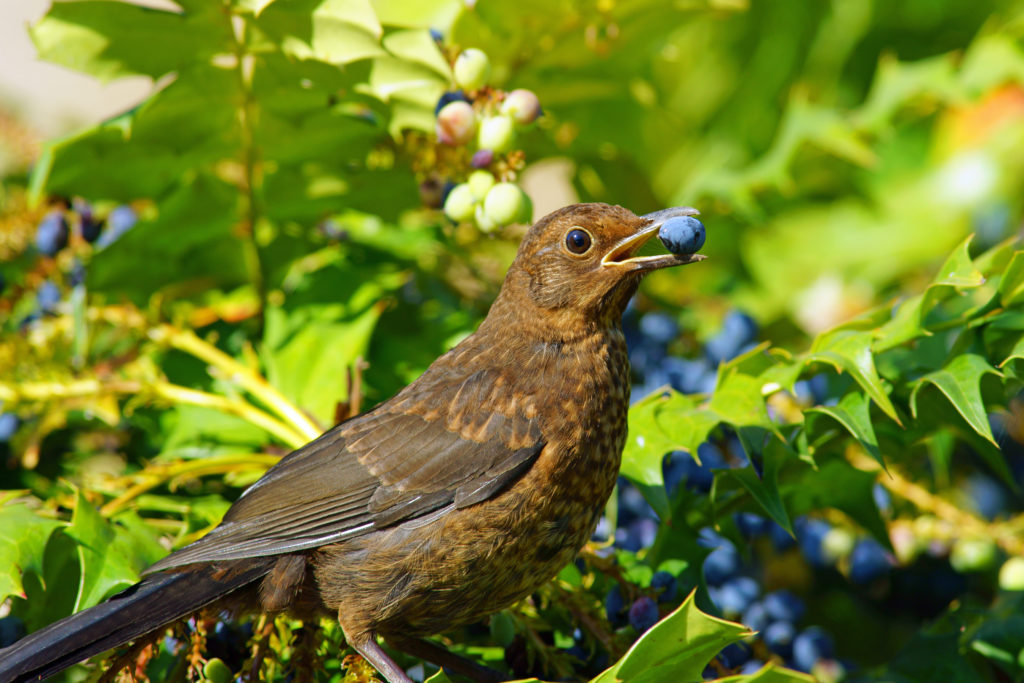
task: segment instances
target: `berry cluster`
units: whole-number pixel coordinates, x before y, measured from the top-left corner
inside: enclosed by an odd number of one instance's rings
[[[455,149],[465,158],[468,175],[459,184],[449,183],[442,195],[443,213],[456,222],[473,222],[482,232],[491,232],[502,226],[517,222],[529,223],[532,218],[532,208],[529,198],[513,181],[522,163],[522,153],[515,150],[517,132],[532,125],[541,114],[539,100],[532,91],[520,89],[506,93],[488,86],[491,68],[487,55],[479,49],[470,48],[463,51],[456,57],[453,69],[457,89],[444,93],[437,104],[435,133],[439,144]]]

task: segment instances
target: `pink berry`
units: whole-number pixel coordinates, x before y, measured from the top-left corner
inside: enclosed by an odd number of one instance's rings
[[[538,96],[530,90],[522,89],[516,89],[507,95],[501,107],[501,111],[512,118],[518,125],[527,125],[535,121],[542,114]]]
[[[463,145],[472,140],[477,128],[476,114],[469,103],[462,101],[454,101],[444,106],[438,114],[436,129],[438,139],[444,144],[453,145]]]

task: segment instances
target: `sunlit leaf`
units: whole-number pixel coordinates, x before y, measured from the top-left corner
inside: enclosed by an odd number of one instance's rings
[[[983,375],[990,374],[1001,377],[1001,373],[990,365],[983,357],[973,353],[965,353],[953,357],[945,367],[922,377],[914,383],[910,399],[911,412],[917,417],[917,395],[923,386],[931,384],[938,388],[977,433],[995,445],[995,441],[988,420],[981,394],[980,382]]]

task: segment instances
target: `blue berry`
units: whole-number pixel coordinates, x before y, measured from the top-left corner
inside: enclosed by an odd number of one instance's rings
[[[755,513],[741,512],[735,515],[735,522],[738,529],[746,538],[753,538],[768,532],[769,528],[769,519]]]
[[[892,564],[888,555],[882,546],[872,539],[861,539],[854,547],[850,555],[850,571],[849,576],[852,581],[859,584],[869,583],[887,573],[890,569]]]
[[[664,313],[656,312],[652,312],[641,317],[639,323],[639,328],[642,334],[643,334],[653,341],[661,345],[666,345],[675,339],[679,333],[679,328],[677,323],[674,318]]]
[[[429,33],[431,37],[435,42],[439,43],[443,42],[444,38],[443,33],[439,29],[435,28],[430,28]]]
[[[52,256],[68,245],[68,227],[63,212],[56,210],[47,214],[40,223],[36,230],[35,243],[39,252],[47,256]]]
[[[877,483],[873,486],[872,491],[873,499],[880,512],[884,514],[889,514],[892,509],[892,500],[891,496],[886,488],[880,484]]]
[[[730,359],[738,355],[756,340],[757,332],[756,322],[748,315],[740,311],[732,311],[724,318],[721,330],[705,343],[705,353],[710,360],[716,364]]]
[[[634,520],[625,527],[620,526],[615,533],[615,545],[627,551],[637,552],[654,544],[658,530],[658,522],[649,517],[642,517]]]
[[[760,592],[756,582],[750,577],[740,576],[729,579],[719,586],[710,588],[709,593],[715,603],[723,613],[731,617],[741,614],[749,608]]]
[[[784,658],[788,658],[792,652],[792,646],[795,635],[795,627],[790,623],[786,621],[775,621],[766,627],[762,636],[765,643],[769,650],[778,655]]]
[[[692,216],[682,216],[668,219],[659,229],[659,237],[667,249],[675,254],[691,254],[697,252],[704,244],[706,236],[705,226],[699,220]]]
[[[720,652],[718,657],[724,667],[731,670],[741,666],[750,660],[752,656],[752,650],[746,643],[738,642],[729,645]]]
[[[739,571],[741,563],[739,553],[731,543],[715,549],[705,558],[703,565],[705,579],[709,585],[720,585],[733,576]]]
[[[776,551],[781,552],[789,549],[796,545],[796,541],[792,535],[776,522],[771,521],[768,534]]]
[[[107,228],[97,239],[96,245],[101,248],[106,247],[113,243],[132,228],[136,224],[138,217],[136,213],[130,206],[124,205],[117,207],[110,212],[106,220]]]
[[[753,631],[763,631],[770,622],[770,617],[762,601],[758,601],[751,604],[742,615],[741,622]]]
[[[664,603],[673,601],[676,597],[677,583],[675,576],[669,572],[665,571],[658,571],[652,577],[650,583],[650,588],[661,591],[658,596],[658,602]]]
[[[19,426],[19,420],[16,414],[12,413],[0,413],[0,443],[6,442],[10,440],[16,432]]]
[[[661,366],[665,373],[668,382],[675,390],[688,394],[698,393],[707,394],[713,393],[717,380],[717,372],[703,359],[687,360],[674,357],[666,357]]]
[[[462,90],[457,90],[455,91],[448,91],[442,94],[435,107],[435,116],[439,113],[441,109],[449,103],[459,101],[470,103],[469,99]]]
[[[609,591],[605,599],[605,607],[606,615],[610,623],[615,627],[623,625],[626,621],[623,615],[626,605],[621,589],[620,584],[615,584]]]
[[[755,659],[751,659],[742,665],[737,673],[744,675],[750,675],[758,672],[763,668],[764,664],[762,661]]]
[[[831,564],[823,551],[822,543],[825,537],[831,529],[830,525],[823,520],[811,518],[799,518],[794,526],[802,554],[812,565],[820,567]]]
[[[658,622],[659,618],[659,614],[657,605],[655,601],[649,597],[645,596],[641,596],[631,605],[628,616],[630,624],[639,632],[643,633]]]
[[[996,480],[983,474],[975,474],[968,478],[964,487],[974,507],[985,519],[992,520],[1006,512],[1009,507],[1010,499],[1005,488]]]
[[[767,594],[763,600],[764,608],[771,619],[777,621],[797,622],[803,617],[806,608],[802,600],[790,591],[783,589]]]
[[[811,626],[796,636],[793,641],[792,648],[793,665],[799,670],[806,672],[810,672],[819,660],[832,658],[834,651],[832,638],[822,628]]]
[[[48,313],[54,311],[61,298],[61,294],[59,289],[52,281],[45,281],[39,288],[37,292],[37,302],[41,311]]]

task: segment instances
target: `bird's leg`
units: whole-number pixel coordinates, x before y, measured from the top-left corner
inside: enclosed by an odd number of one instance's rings
[[[365,659],[390,683],[414,683],[405,673],[384,651],[377,642],[375,635],[371,633],[363,634],[359,637],[351,636],[342,624],[342,630],[348,643]]]
[[[427,660],[443,668],[459,674],[479,683],[499,683],[508,679],[507,675],[493,669],[451,652],[442,646],[424,639],[402,636],[390,636],[385,636],[387,641],[392,647],[413,656]]]

